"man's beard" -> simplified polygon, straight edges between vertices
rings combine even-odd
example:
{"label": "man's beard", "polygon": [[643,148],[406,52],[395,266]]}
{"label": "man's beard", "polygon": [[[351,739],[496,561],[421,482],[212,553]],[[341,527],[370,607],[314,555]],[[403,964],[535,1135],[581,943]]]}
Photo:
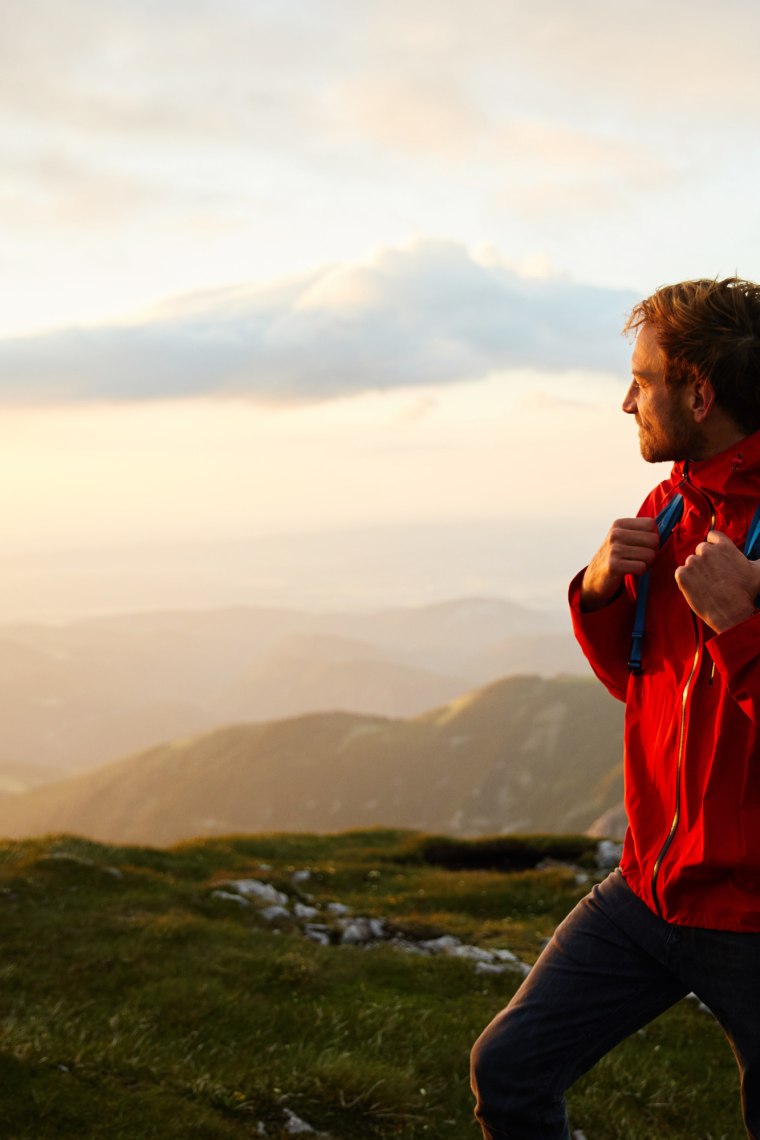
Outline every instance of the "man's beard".
{"label": "man's beard", "polygon": [[667,461],[698,460],[704,457],[706,446],[704,435],[699,426],[688,420],[678,406],[673,405],[667,422],[660,424],[655,431],[650,427],[643,427],[637,414],[635,418],[639,428],[639,441],[641,454],[645,461],[652,463]]}

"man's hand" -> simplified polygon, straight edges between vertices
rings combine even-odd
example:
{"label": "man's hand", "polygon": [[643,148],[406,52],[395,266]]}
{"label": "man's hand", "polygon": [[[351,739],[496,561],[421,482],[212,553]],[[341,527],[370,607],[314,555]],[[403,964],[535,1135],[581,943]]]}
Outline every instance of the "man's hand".
{"label": "man's hand", "polygon": [[760,564],[748,560],[725,534],[713,529],[697,548],[675,572],[676,583],[693,611],[716,632],[720,633],[749,617],[755,610],[755,600],[760,592]]}
{"label": "man's hand", "polygon": [[626,574],[641,576],[653,564],[659,545],[659,536],[654,518],[641,517],[615,520],[603,544],[591,560],[584,574],[581,593],[581,608],[586,611],[599,609],[606,605],[619,590]]}

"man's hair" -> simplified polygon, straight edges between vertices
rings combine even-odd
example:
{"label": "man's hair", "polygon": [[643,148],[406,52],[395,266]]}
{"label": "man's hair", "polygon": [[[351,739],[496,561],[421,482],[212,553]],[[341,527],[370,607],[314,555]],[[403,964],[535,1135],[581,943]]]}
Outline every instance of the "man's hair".
{"label": "man's hair", "polygon": [[760,285],[735,277],[721,280],[699,279],[662,287],[634,307],[628,318],[623,332],[637,332],[645,322],[655,331],[666,357],[665,378],[669,384],[682,385],[697,377],[709,379],[714,389],[717,403],[744,432],[751,433],[760,429]]}

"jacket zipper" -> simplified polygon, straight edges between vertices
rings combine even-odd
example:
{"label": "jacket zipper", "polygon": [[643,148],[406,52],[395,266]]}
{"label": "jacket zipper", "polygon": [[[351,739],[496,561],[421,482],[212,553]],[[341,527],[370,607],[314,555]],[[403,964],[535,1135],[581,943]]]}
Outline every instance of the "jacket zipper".
{"label": "jacket zipper", "polygon": [[684,746],[687,702],[691,684],[699,662],[701,643],[696,620],[694,616],[695,632],[697,643],[691,669],[682,693],[676,772],[676,789],[674,814],[669,832],[659,852],[652,871],[652,894],[658,914],[663,917],[657,892],[657,879],[662,861],[670,846],[676,832],[680,817],[681,785],[681,774]]}
{"label": "jacket zipper", "polygon": [[[677,756],[675,800],[674,814],[669,831],[655,861],[652,872],[651,883],[653,898],[658,915],[663,918],[657,890],[657,880],[662,862],[674,838],[680,818],[681,788],[681,776],[685,739],[685,729],[688,697],[700,660],[702,645],[702,634],[696,615],[692,614],[696,642],[696,646],[691,668],[682,693]],[[710,529],[714,528],[716,520],[714,507],[707,495],[700,491],[710,510]],[[688,482],[688,472],[684,472],[682,483]]]}

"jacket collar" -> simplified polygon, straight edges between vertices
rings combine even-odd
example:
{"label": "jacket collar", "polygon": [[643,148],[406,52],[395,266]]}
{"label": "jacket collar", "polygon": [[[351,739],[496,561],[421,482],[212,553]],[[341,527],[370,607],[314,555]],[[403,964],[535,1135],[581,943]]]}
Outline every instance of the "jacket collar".
{"label": "jacket collar", "polygon": [[760,430],[741,440],[724,451],[704,460],[698,461],[687,460],[675,462],[670,476],[677,484],[686,479],[695,486],[708,493],[725,494],[746,484],[747,477],[760,478]]}

